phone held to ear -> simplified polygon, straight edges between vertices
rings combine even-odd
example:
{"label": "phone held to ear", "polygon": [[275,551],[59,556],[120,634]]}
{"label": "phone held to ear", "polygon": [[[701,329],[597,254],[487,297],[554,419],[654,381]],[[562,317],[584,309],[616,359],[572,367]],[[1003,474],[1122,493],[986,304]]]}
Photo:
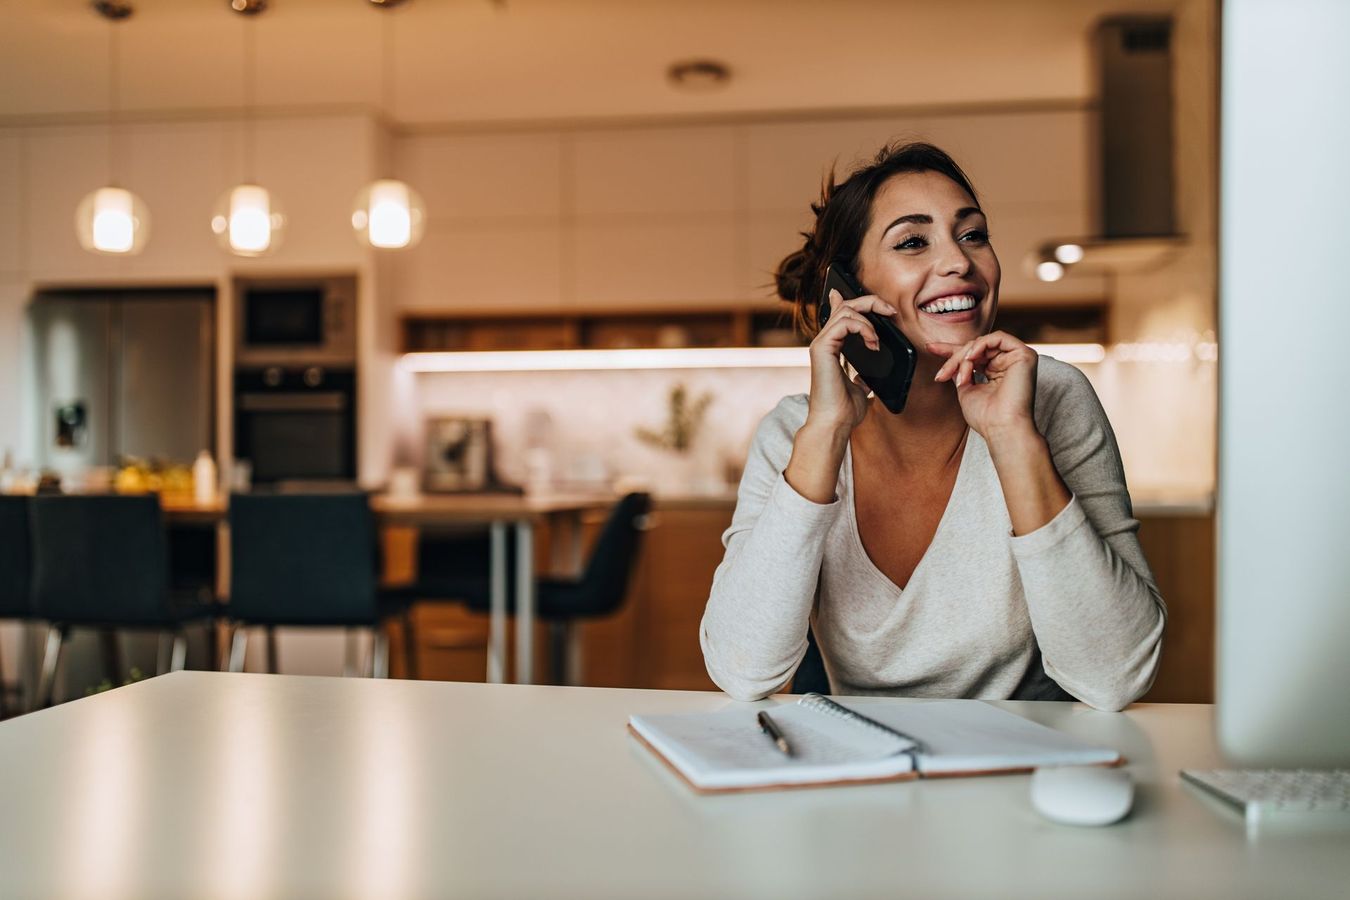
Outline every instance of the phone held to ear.
{"label": "phone held to ear", "polygon": [[[873,312],[864,312],[864,316],[874,326],[880,349],[875,351],[868,348],[860,335],[849,333],[843,341],[842,356],[857,372],[860,378],[890,412],[897,414],[903,412],[917,363],[917,354],[914,346],[891,320]],[[838,290],[844,300],[855,299],[867,293],[848,269],[836,261],[827,270],[823,292],[818,307],[818,325],[823,328],[830,314],[829,294],[831,290]]]}

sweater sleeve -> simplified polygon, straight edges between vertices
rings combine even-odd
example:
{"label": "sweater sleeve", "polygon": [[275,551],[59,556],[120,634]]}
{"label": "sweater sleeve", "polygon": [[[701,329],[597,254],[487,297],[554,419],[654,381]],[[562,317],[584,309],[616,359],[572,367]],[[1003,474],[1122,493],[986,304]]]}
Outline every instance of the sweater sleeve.
{"label": "sweater sleeve", "polygon": [[754,436],[740,485],[733,521],[723,536],[725,555],[716,571],[700,630],[700,641],[708,674],[719,687],[736,700],[758,700],[786,687],[806,651],[809,619],[816,594],[826,534],[838,513],[840,501],[820,505],[804,498],[787,483],[782,473],[790,456],[795,433],[804,418],[804,398],[786,398],[761,423]]}
{"label": "sweater sleeve", "polygon": [[1071,366],[1044,360],[1056,368],[1056,388],[1039,397],[1037,415],[1057,469],[1073,496],[1067,506],[1043,528],[1010,540],[1046,673],[1074,696],[1098,709],[1120,710],[1144,694],[1152,684],[1159,663],[1166,610],[1141,549],[1118,448],[1107,417],[1086,376]]}

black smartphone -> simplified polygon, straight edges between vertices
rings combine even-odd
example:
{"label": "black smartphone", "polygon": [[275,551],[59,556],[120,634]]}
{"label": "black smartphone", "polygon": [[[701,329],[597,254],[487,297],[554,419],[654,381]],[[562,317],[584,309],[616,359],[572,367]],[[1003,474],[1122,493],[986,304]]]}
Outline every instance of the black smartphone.
{"label": "black smartphone", "polygon": [[[850,334],[843,340],[842,356],[857,372],[861,379],[889,411],[897,414],[903,412],[917,363],[917,353],[914,346],[891,320],[876,313],[866,312],[864,316],[874,326],[880,348],[875,351],[868,348],[860,335]],[[831,290],[838,290],[845,301],[867,294],[851,271],[844,265],[836,261],[827,269],[824,287],[818,307],[818,325],[823,328],[830,314],[829,294]]]}

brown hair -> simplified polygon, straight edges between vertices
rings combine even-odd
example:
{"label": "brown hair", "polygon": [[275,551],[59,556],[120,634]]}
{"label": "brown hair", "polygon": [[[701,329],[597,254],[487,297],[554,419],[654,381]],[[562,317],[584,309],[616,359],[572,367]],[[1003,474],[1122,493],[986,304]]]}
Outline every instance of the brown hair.
{"label": "brown hair", "polygon": [[836,183],[833,167],[823,182],[819,201],[810,205],[816,217],[813,230],[801,233],[804,247],[782,259],[775,274],[777,293],[784,300],[794,304],[794,323],[809,337],[817,332],[816,312],[827,269],[833,261],[842,261],[856,274],[862,240],[870,224],[873,200],[882,185],[895,174],[930,171],[945,175],[968,193],[978,206],[978,197],[968,177],[947,153],[927,142],[891,143],[881,149],[871,161],[854,170],[844,181]]}

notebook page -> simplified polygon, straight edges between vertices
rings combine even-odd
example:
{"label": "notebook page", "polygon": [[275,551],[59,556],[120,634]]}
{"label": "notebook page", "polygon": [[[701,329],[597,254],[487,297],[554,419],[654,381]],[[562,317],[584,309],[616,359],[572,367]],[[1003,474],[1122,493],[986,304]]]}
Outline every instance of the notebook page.
{"label": "notebook page", "polygon": [[791,757],[784,755],[760,729],[756,717],[763,707],[734,708],[712,713],[672,715],[631,715],[631,726],[695,785],[702,788],[748,787],[778,784],[803,784],[825,781],[876,778],[911,771],[910,757],[898,754],[905,748],[904,742],[791,704],[766,708],[794,751]]}
{"label": "notebook page", "polygon": [[897,701],[868,699],[846,701],[846,705],[889,726],[913,735],[925,744],[925,752],[920,755],[919,768],[921,772],[934,774],[1032,768],[1040,766],[1113,763],[1121,759],[1118,751],[1088,743],[979,700]]}

